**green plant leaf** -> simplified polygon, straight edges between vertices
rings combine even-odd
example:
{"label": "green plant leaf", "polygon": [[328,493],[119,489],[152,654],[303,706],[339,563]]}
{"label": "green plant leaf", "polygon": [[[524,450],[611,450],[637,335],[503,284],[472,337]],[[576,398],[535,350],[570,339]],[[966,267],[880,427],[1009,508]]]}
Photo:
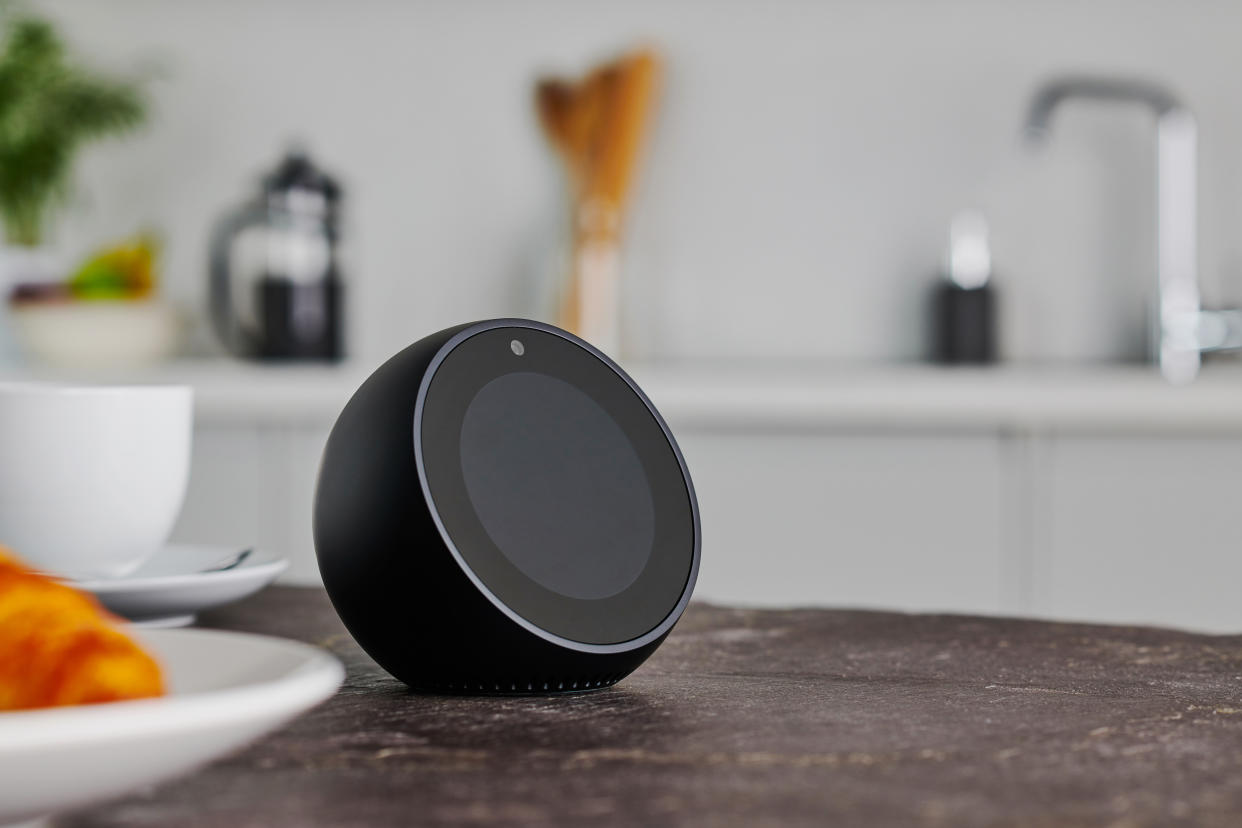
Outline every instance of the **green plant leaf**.
{"label": "green plant leaf", "polygon": [[27,16],[9,16],[4,22],[3,48],[0,52],[0,216],[7,240],[15,244],[36,245],[42,240],[44,226],[55,206],[67,196],[74,161],[79,150],[87,143],[133,130],[144,122],[148,104],[139,84],[90,71],[71,59],[63,40],[49,21]]}

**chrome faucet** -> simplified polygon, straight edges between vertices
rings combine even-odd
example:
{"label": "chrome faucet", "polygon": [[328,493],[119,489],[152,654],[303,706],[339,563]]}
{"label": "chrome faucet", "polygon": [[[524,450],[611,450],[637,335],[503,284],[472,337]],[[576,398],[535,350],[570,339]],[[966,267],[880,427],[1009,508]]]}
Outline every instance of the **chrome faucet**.
{"label": "chrome faucet", "polygon": [[1242,311],[1204,311],[1200,305],[1197,252],[1197,123],[1192,113],[1168,89],[1144,80],[1087,76],[1058,78],[1040,85],[1032,98],[1025,123],[1026,136],[1039,144],[1047,139],[1053,113],[1060,104],[1072,98],[1141,103],[1156,113],[1157,149],[1157,305],[1150,336],[1152,356],[1166,379],[1177,384],[1192,380],[1199,371],[1202,352],[1242,348]]}

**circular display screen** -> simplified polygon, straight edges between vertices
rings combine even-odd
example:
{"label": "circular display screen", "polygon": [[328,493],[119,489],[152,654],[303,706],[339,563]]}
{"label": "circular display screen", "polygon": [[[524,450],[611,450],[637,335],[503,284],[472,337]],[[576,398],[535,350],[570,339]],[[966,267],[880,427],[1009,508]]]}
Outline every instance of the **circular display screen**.
{"label": "circular display screen", "polygon": [[643,398],[614,368],[570,339],[550,331],[506,325],[480,331],[452,345],[425,383],[415,438],[430,503],[456,553],[494,597],[534,625],[564,638],[592,645],[632,641],[655,629],[678,605],[694,567],[696,519],[685,471],[664,427]]}
{"label": "circular display screen", "polygon": [[649,485],[636,451],[618,424],[588,396],[560,378],[522,370],[500,376],[482,387],[466,409],[460,440],[461,465],[467,492],[484,529],[503,555],[529,577],[557,593],[579,599],[605,599],[632,585],[647,563],[654,538],[654,512]]}

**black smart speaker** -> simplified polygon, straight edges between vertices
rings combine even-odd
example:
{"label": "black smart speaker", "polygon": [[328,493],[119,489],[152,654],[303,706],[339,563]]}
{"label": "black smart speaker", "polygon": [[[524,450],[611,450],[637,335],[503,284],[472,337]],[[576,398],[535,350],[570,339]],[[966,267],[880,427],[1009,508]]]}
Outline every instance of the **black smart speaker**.
{"label": "black smart speaker", "polygon": [[700,526],[696,500],[686,465],[666,424],[641,390],[614,362],[582,340],[549,324],[505,318],[457,326],[421,339],[386,362],[361,386],[343,410],[327,441],[315,494],[314,535],[320,570],[332,602],[352,635],[378,663],[412,688],[436,693],[517,694],[583,691],[612,685],[639,666],[665,638],[689,601],[700,562]]}

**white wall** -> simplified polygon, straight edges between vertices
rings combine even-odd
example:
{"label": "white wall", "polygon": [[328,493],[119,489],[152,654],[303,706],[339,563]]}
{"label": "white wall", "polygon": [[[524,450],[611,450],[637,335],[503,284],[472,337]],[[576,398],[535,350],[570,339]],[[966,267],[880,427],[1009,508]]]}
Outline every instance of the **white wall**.
{"label": "white wall", "polygon": [[834,2],[507,2],[38,0],[85,51],[114,68],[153,56],[164,64],[154,123],[140,138],[90,151],[62,243],[73,250],[152,221],[168,230],[169,289],[186,303],[201,301],[208,224],[240,198],[290,139],[302,138],[349,186],[355,354],[376,360],[429,330],[470,317],[541,313],[530,284],[548,258],[557,225],[555,177],[529,108],[531,80],[542,69],[574,71],[641,36],[663,44],[672,71],[627,259],[630,353],[645,357],[799,356],[850,359],[910,359],[922,351],[926,283],[940,260],[943,231],[954,209],[979,204],[992,219],[1004,298],[1005,351],[1018,359],[1137,355],[1153,246],[1150,118],[1143,113],[1075,108],[1058,120],[1049,152],[1033,158],[1017,142],[1018,123],[1030,88],[1049,72],[1076,68],[1152,75],[1179,90],[1202,119],[1202,213],[1204,295],[1209,302],[1242,301],[1242,50],[1242,3],[1191,2],[838,0]]}

